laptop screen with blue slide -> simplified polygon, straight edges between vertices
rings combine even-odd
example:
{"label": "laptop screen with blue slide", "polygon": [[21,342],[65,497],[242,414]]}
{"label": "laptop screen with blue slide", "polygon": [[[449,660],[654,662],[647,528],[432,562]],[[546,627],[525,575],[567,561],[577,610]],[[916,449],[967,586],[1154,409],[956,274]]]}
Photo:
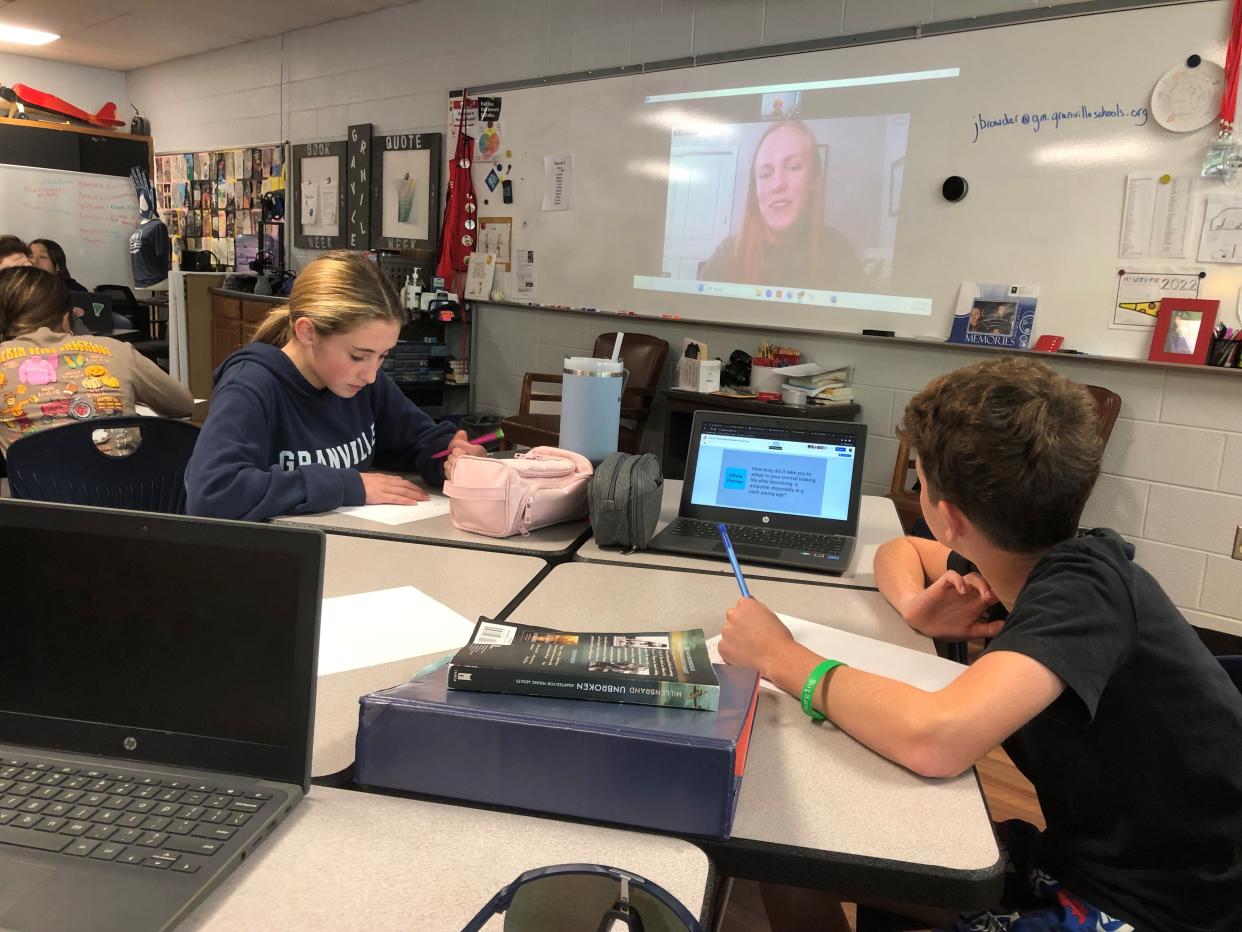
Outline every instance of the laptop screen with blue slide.
{"label": "laptop screen with blue slide", "polygon": [[829,533],[853,534],[857,519],[866,428],[863,424],[699,411],[694,417],[681,512],[683,516]]}

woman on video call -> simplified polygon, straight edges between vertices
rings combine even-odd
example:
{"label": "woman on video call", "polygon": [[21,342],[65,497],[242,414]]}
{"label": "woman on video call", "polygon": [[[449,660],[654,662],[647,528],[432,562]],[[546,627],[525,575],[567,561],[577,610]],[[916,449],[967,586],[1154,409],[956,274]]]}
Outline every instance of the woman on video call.
{"label": "woman on video call", "polygon": [[849,242],[840,232],[824,224],[824,174],[816,137],[801,120],[791,119],[773,123],[759,140],[749,177],[745,211],[739,231],[722,241],[699,269],[698,280],[830,290],[858,290],[864,279],[862,268]]}

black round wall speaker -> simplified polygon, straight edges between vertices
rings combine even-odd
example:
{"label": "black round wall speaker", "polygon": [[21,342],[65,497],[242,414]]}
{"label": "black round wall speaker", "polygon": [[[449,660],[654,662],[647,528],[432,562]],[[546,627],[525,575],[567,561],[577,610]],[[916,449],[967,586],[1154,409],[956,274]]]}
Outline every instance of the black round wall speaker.
{"label": "black round wall speaker", "polygon": [[959,202],[965,198],[968,192],[969,187],[965,178],[955,175],[949,177],[943,182],[942,189],[942,195],[947,201],[954,202]]}

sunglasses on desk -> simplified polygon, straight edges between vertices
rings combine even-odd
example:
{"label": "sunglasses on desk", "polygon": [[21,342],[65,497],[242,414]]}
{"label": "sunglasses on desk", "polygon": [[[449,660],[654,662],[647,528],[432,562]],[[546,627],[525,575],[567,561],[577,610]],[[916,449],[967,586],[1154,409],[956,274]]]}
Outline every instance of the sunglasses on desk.
{"label": "sunglasses on desk", "polygon": [[562,864],[528,870],[501,889],[461,931],[481,932],[491,918],[504,914],[503,932],[676,932],[703,932],[701,925],[679,901],[657,884],[632,873],[604,865]]}

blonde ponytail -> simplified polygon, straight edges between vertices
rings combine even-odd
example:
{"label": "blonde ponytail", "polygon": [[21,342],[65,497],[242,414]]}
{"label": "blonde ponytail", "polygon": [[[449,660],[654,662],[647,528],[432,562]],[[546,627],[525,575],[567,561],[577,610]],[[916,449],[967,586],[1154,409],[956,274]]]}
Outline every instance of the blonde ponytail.
{"label": "blonde ponytail", "polygon": [[278,306],[269,312],[257,329],[252,338],[252,342],[267,343],[281,348],[288,342],[292,335],[289,304],[285,303]]}
{"label": "blonde ponytail", "polygon": [[404,324],[406,319],[396,292],[374,263],[361,253],[344,250],[328,252],[310,263],[295,280],[288,303],[272,310],[256,331],[252,341],[284,346],[292,337],[294,324],[302,317],[309,319],[321,336],[349,332],[371,321],[386,321]]}

